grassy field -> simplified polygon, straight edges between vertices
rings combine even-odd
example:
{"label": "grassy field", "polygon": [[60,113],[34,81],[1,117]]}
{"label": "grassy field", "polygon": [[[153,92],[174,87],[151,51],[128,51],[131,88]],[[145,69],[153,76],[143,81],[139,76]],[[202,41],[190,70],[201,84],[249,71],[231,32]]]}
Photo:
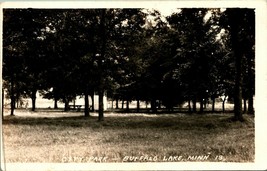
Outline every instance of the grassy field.
{"label": "grassy field", "polygon": [[78,163],[93,162],[178,162],[210,161],[215,162],[253,162],[255,147],[254,141],[255,133],[253,116],[244,115],[246,121],[242,123],[240,122],[232,122],[230,118],[232,114],[205,114],[201,115],[197,114],[190,115],[186,114],[166,114],[162,115],[146,114],[127,114],[105,113],[105,121],[101,122],[97,122],[97,114],[94,112],[90,118],[84,118],[81,113],[48,112],[42,111],[31,113],[24,111],[19,111],[16,116],[4,116],[3,127],[6,162],[55,162],[59,163],[74,162]]}

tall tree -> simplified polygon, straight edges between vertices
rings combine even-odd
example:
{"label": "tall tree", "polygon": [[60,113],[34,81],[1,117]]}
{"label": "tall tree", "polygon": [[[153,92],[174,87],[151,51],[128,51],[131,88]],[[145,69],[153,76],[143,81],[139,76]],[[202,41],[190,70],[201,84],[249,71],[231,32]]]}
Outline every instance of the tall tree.
{"label": "tall tree", "polygon": [[216,36],[219,32],[215,24],[216,21],[205,19],[207,15],[211,10],[198,8],[192,9],[183,9],[179,12],[174,14],[167,18],[171,26],[175,31],[178,38],[177,41],[178,43],[174,44],[176,49],[173,55],[176,59],[177,66],[175,67],[179,70],[181,83],[183,85],[185,94],[183,95],[193,101],[193,112],[196,112],[196,106],[197,100],[200,104],[200,113],[202,113],[204,109],[204,101],[208,96],[207,92],[210,90],[215,78],[210,73],[214,66],[215,62],[214,58],[216,53],[216,49],[220,46],[216,40]]}
{"label": "tall tree", "polygon": [[[35,13],[30,9],[5,9],[4,12],[4,32],[3,36],[4,42],[3,41],[4,49],[4,78],[9,82],[11,86],[10,90],[11,100],[11,114],[13,114],[15,105],[15,100],[21,94],[27,95],[32,98],[33,102],[32,109],[34,112],[35,108],[35,95],[39,85],[39,81],[43,80],[34,76],[41,74],[35,68],[41,69],[42,65],[39,60],[42,55],[40,51],[38,51],[40,43],[40,39],[41,31],[43,25],[35,21],[33,17],[38,18],[42,13]],[[18,85],[24,85],[22,87]]]}
{"label": "tall tree", "polygon": [[[254,40],[255,14],[253,9],[230,8],[232,9],[227,9],[224,13],[223,17],[221,19],[221,23],[225,28],[229,30],[230,34],[230,38],[235,59],[235,67],[236,71],[235,80],[234,101],[235,105],[234,106],[235,120],[243,121],[242,110],[242,93],[244,73],[244,62],[246,54],[249,54],[248,62],[249,64],[249,81],[251,82],[249,87],[249,93],[252,104],[251,105],[250,110],[253,110],[253,85],[252,87],[253,81],[253,76],[252,72],[253,64],[252,65],[253,59],[252,55],[253,50]],[[246,53],[248,48],[249,53]]]}
{"label": "tall tree", "polygon": [[118,72],[124,70],[124,68],[116,64],[120,61],[127,61],[130,57],[127,47],[129,47],[126,42],[126,40],[131,40],[131,33],[133,33],[139,29],[141,29],[144,23],[144,19],[143,14],[140,9],[100,9],[99,18],[99,25],[97,34],[100,44],[97,50],[97,62],[98,70],[97,68],[98,76],[98,84],[99,104],[99,121],[103,120],[104,117],[103,114],[102,97],[105,91],[109,89],[110,85],[116,82],[118,78]]}

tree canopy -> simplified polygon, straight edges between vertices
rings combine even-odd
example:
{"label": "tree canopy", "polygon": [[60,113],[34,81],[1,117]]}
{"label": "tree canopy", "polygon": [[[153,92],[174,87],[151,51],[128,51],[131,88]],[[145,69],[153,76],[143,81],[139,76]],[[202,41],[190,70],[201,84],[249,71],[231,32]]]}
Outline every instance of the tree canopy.
{"label": "tree canopy", "polygon": [[[96,91],[99,96],[99,121],[103,120],[103,98],[104,92],[108,92],[108,96],[113,99],[130,101],[134,100],[150,102],[152,111],[156,112],[160,102],[170,111],[175,106],[188,101],[190,112],[197,112],[196,103],[200,103],[199,112],[202,114],[206,99],[211,99],[214,105],[215,98],[219,96],[226,96],[234,99],[235,107],[235,116],[236,120],[242,120],[242,99],[249,102],[248,113],[254,113],[253,103],[255,75],[254,59],[255,55],[255,14],[254,9],[241,9],[233,8],[224,10],[203,8],[186,8],[178,10],[165,19],[158,10],[135,9],[4,9],[3,32],[3,78],[5,83],[4,87],[11,99],[11,114],[14,114],[16,99],[29,96],[32,100],[32,110],[35,110],[36,91],[41,91],[45,98],[54,99],[55,103],[60,100],[65,103],[65,110],[67,110],[69,102],[78,95],[83,96],[85,101],[85,116],[89,116],[89,105],[88,98]],[[191,101],[194,106],[191,110]]]}

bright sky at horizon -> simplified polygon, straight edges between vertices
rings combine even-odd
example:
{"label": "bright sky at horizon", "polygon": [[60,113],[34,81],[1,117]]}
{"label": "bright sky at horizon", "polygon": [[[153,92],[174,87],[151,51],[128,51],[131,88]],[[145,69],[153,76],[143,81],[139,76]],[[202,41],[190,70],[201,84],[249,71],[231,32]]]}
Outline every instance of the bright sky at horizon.
{"label": "bright sky at horizon", "polygon": [[167,8],[163,6],[163,7],[158,8],[154,8],[159,11],[160,11],[163,16],[168,16],[172,14],[173,13],[178,12],[181,10],[178,8]]}

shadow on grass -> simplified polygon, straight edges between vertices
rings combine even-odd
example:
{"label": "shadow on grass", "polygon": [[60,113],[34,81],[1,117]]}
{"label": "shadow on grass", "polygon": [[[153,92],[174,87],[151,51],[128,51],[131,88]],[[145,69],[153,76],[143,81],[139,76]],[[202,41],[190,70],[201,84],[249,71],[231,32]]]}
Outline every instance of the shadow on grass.
{"label": "shadow on grass", "polygon": [[[254,129],[254,117],[249,115],[244,115],[245,122],[235,122],[231,120],[232,116],[219,114],[182,114],[180,113],[168,115],[138,115],[116,114],[108,115],[107,112],[104,122],[97,122],[97,115],[88,117],[80,116],[49,117],[31,116],[5,116],[3,124],[5,137],[10,147],[10,154],[13,154],[13,145],[20,144],[20,149],[27,149],[32,150],[32,147],[42,148],[51,146],[56,149],[53,154],[51,148],[47,148],[47,155],[50,155],[49,159],[55,160],[61,161],[65,149],[71,146],[75,147],[75,152],[69,154],[72,156],[77,155],[76,151],[80,148],[79,155],[83,156],[105,154],[111,158],[116,156],[122,159],[126,155],[138,156],[141,152],[150,156],[157,154],[161,155],[172,156],[181,155],[185,156],[192,155],[201,155],[211,153],[210,159],[221,154],[228,162],[253,161],[254,157],[254,138],[255,134]],[[21,161],[25,160],[18,157],[22,153],[18,153],[10,157],[10,161]],[[36,156],[34,153],[32,156],[28,156],[27,161],[36,161]],[[40,155],[38,161],[42,161],[47,160]],[[92,152],[89,147],[97,152]],[[54,155],[59,157],[54,159]]]}
{"label": "shadow on grass", "polygon": [[3,121],[3,125],[11,124],[16,125],[25,125],[36,126],[40,125],[55,126],[61,126],[68,127],[66,126],[75,127],[82,127],[85,125],[82,123],[88,122],[88,120],[96,120],[96,117],[89,117],[87,118],[83,116],[59,117],[30,117],[12,116],[6,116]]}
{"label": "shadow on grass", "polygon": [[20,125],[39,126],[43,125],[47,126],[68,127],[90,128],[117,129],[159,129],[182,130],[205,130],[220,131],[225,130],[228,128],[254,128],[254,117],[249,115],[244,115],[245,121],[243,122],[234,122],[231,116],[227,115],[209,114],[201,114],[203,115],[195,114],[163,115],[153,115],[153,117],[148,117],[148,115],[138,116],[127,116],[127,114],[122,117],[106,117],[103,122],[97,122],[97,117],[95,116],[86,117],[82,116],[75,116],[53,117],[55,118],[47,117],[37,117],[5,116],[3,123],[3,125]]}
{"label": "shadow on grass", "polygon": [[[139,113],[156,114],[172,114],[179,113],[192,114],[193,112],[188,111],[188,108],[184,108],[180,107],[178,108],[174,108],[173,110],[169,110],[165,108],[158,109],[156,110],[158,111],[154,112],[149,108],[143,108],[138,110],[136,109],[108,109],[109,112],[120,113]],[[214,111],[207,109],[205,109],[202,113],[196,112],[199,114],[206,114],[211,113],[216,114],[220,114],[224,113],[225,114],[229,114],[233,113],[233,110],[225,110],[224,112],[220,110],[216,110]]]}

